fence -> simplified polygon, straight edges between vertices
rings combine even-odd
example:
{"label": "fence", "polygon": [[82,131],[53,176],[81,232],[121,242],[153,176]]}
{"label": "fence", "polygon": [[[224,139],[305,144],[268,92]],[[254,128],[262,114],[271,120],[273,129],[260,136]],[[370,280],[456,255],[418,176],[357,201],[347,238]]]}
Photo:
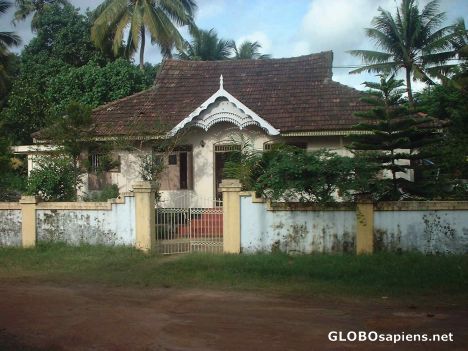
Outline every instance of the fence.
{"label": "fence", "polygon": [[375,251],[419,251],[427,253],[468,253],[468,202],[402,202],[360,203],[354,204],[344,203],[327,206],[293,203],[271,203],[258,198],[250,192],[242,192],[238,180],[223,180],[220,188],[223,193],[223,206],[180,208],[175,212],[174,208],[163,208],[156,217],[155,202],[155,184],[148,182],[139,182],[134,185],[133,193],[123,194],[119,199],[96,203],[43,203],[34,197],[23,197],[19,203],[0,203],[0,246],[34,246],[37,241],[64,241],[73,244],[77,243],[133,245],[143,250],[161,249],[160,242],[169,239],[186,241],[183,245],[170,252],[185,252],[201,250],[231,253],[284,251],[289,253],[344,252],[371,253]]}
{"label": "fence", "polygon": [[37,241],[54,242],[64,242],[70,244],[86,243],[91,244],[118,245],[135,245],[135,200],[133,194],[122,194],[120,198],[111,200],[107,202],[40,202],[39,198],[31,196],[22,197],[19,203],[0,203],[0,246],[34,246]]}
{"label": "fence", "polygon": [[376,204],[370,203],[339,203],[329,206],[293,203],[270,203],[256,198],[253,193],[239,192],[241,229],[240,252],[274,251],[278,250],[290,253],[341,252],[371,253],[375,251],[417,251],[434,254],[444,253],[463,254],[468,253],[468,202],[431,202],[381,202]]}

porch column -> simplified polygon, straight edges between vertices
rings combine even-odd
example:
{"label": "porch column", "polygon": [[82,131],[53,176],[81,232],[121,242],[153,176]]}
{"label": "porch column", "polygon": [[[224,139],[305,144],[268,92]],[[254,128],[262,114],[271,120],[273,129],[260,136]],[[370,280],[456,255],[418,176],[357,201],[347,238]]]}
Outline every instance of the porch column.
{"label": "porch column", "polygon": [[155,195],[157,188],[156,183],[147,181],[141,181],[133,184],[133,190],[135,197],[135,221],[136,239],[135,246],[139,249],[146,251],[153,249],[156,241],[155,226]]}
{"label": "porch column", "polygon": [[357,225],[356,242],[356,254],[372,254],[374,249],[374,206],[372,201],[364,201],[360,200],[356,205],[356,221]]}
{"label": "porch column", "polygon": [[220,190],[223,195],[223,253],[240,253],[241,236],[240,215],[240,199],[241,183],[236,179],[224,179],[220,185]]}
{"label": "porch column", "polygon": [[21,207],[22,215],[22,247],[36,247],[36,206],[39,201],[39,198],[35,196],[22,196],[19,202]]}

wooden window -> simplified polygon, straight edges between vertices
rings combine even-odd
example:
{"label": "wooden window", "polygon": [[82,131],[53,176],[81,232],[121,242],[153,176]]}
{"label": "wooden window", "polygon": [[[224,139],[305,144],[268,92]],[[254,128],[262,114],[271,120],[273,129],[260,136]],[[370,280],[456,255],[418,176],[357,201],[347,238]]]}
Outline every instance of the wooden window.
{"label": "wooden window", "polygon": [[166,166],[161,175],[160,184],[160,190],[189,190],[193,189],[193,166],[192,145],[183,145],[177,147],[168,155],[161,152],[156,152],[155,156],[161,158],[161,160]]}

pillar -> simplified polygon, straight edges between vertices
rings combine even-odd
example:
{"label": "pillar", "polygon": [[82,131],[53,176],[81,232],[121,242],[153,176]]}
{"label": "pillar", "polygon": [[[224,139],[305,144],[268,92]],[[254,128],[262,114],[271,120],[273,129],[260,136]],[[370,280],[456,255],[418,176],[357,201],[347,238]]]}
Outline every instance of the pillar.
{"label": "pillar", "polygon": [[36,243],[36,206],[39,201],[39,198],[35,196],[22,196],[19,202],[21,207],[22,215],[22,247],[26,248],[29,247],[35,247]]}
{"label": "pillar", "polygon": [[372,254],[374,249],[374,239],[373,235],[374,229],[374,211],[373,204],[370,200],[366,202],[358,202],[356,206],[356,221],[357,225],[356,242],[356,254]]}
{"label": "pillar", "polygon": [[133,184],[133,190],[135,198],[135,221],[136,239],[135,246],[139,249],[146,251],[153,249],[156,241],[155,226],[156,226],[155,219],[155,194],[157,190],[156,182],[143,181]]}
{"label": "pillar", "polygon": [[224,179],[220,185],[220,189],[223,195],[223,253],[240,253],[241,237],[240,212],[240,192],[242,188],[238,179]]}

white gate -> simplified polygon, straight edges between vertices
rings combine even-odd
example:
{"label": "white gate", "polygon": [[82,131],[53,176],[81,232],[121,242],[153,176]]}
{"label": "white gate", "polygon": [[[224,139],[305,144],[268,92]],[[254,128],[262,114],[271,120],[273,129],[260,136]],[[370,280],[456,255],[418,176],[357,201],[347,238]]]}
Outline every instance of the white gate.
{"label": "white gate", "polygon": [[223,216],[222,201],[196,197],[189,193],[166,202],[158,203],[156,209],[156,252],[163,254],[169,254],[195,252],[223,253]]}

